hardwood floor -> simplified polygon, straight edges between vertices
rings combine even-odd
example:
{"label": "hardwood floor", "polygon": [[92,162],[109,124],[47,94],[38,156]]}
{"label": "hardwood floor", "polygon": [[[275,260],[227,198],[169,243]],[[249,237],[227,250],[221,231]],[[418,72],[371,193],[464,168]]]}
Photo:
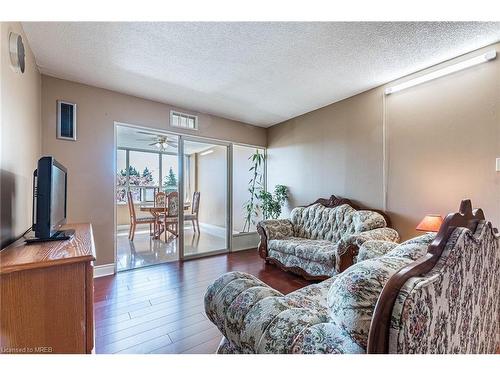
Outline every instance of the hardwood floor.
{"label": "hardwood floor", "polygon": [[311,283],[302,278],[286,273],[271,265],[266,265],[258,255],[256,250],[248,250],[225,255],[220,255],[182,262],[173,262],[119,273],[116,275],[95,279],[95,301],[96,353],[214,353],[222,336],[205,315],[203,305],[203,297],[208,285],[223,273],[230,271],[243,271],[254,275],[282,293],[289,293]]}

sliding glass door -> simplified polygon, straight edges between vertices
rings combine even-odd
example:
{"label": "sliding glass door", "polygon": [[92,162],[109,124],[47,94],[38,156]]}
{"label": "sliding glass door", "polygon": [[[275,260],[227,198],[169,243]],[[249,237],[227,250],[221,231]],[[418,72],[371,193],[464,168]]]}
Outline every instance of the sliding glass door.
{"label": "sliding glass door", "polygon": [[174,226],[159,225],[164,216],[154,199],[159,193],[170,194],[178,191],[179,159],[177,150],[179,141],[177,136],[163,133],[150,129],[116,125],[116,181],[115,190],[116,194],[115,207],[116,237],[116,265],[117,271],[123,271],[178,260],[179,256],[178,237]]}
{"label": "sliding glass door", "polygon": [[181,136],[183,183],[180,190],[183,209],[180,220],[182,224],[181,235],[182,258],[197,257],[215,253],[227,252],[230,247],[229,242],[229,230],[230,226],[229,213],[229,184],[228,167],[230,150],[227,144],[214,142]]}
{"label": "sliding glass door", "polygon": [[[255,249],[259,240],[256,230],[256,223],[263,218],[258,202],[258,193],[265,188],[265,150],[254,146],[238,145],[199,137],[168,133],[158,130],[123,124],[116,124],[116,174],[115,193],[116,253],[117,271],[126,270],[161,263],[247,249]],[[162,203],[161,196],[166,196]]]}

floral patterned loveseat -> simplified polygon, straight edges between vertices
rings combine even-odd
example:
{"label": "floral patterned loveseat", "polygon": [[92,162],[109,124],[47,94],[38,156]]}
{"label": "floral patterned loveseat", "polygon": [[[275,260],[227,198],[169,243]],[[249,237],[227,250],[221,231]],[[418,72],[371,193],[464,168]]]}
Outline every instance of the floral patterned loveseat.
{"label": "floral patterned loveseat", "polygon": [[362,210],[356,209],[354,204],[347,199],[336,197],[332,195],[330,199],[320,199],[306,207],[297,207],[292,210],[290,219],[268,220],[261,221],[256,228],[260,234],[259,255],[268,262],[275,264],[285,270],[299,274],[307,279],[324,280],[342,271],[351,266],[361,244],[368,240],[381,240],[397,242],[400,236],[394,229],[387,227],[387,222],[383,214],[370,210]]}
{"label": "floral patterned loveseat", "polygon": [[217,353],[470,353],[495,353],[500,344],[500,255],[497,235],[490,223],[485,221],[481,211],[467,212],[466,207],[458,213],[448,215],[439,233],[420,236],[400,244],[382,241],[367,241],[360,247],[357,263],[342,273],[318,284],[311,285],[286,295],[271,288],[253,276],[245,273],[233,272],[223,275],[208,288],[205,297],[205,309],[208,317],[219,329],[224,336]]}

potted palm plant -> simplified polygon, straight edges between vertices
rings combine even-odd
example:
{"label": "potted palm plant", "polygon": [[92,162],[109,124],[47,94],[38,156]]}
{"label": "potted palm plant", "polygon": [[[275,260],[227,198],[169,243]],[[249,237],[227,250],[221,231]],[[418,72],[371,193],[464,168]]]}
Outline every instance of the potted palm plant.
{"label": "potted palm plant", "polygon": [[263,179],[263,168],[265,160],[265,154],[257,149],[254,154],[248,158],[253,163],[249,169],[252,175],[248,185],[249,199],[244,203],[245,220],[242,232],[249,232],[252,225],[256,225],[261,215],[264,219],[273,218],[278,218],[281,213],[281,210],[288,196],[288,190],[285,185],[275,185],[274,195],[265,190]]}

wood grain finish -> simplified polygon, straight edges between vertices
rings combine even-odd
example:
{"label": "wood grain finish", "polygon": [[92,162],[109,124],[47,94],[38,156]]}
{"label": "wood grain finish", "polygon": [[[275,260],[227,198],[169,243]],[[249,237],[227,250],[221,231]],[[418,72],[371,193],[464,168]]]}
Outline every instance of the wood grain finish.
{"label": "wood grain finish", "polygon": [[0,251],[0,274],[7,274],[7,273],[37,268],[49,267],[55,265],[92,261],[95,259],[95,249],[91,224],[74,224],[62,226],[62,229],[75,229],[75,235],[72,240],[64,241],[51,241],[26,245],[23,239],[18,240],[6,248]]}
{"label": "wood grain finish", "polygon": [[75,237],[67,241],[55,241],[26,246],[23,240],[19,240],[1,252],[0,295],[0,353],[90,353],[94,348],[93,299],[93,276],[94,244],[90,224],[78,224],[65,226],[76,230]]}
{"label": "wood grain finish", "polygon": [[94,303],[93,305],[94,297],[94,270],[92,262],[85,262],[85,290],[86,294],[85,298],[86,316],[85,325],[86,353],[93,353],[95,343],[94,338]]}
{"label": "wood grain finish", "polygon": [[205,315],[203,298],[207,288],[221,274],[231,271],[241,271],[253,274],[272,287],[284,293],[289,293],[312,283],[289,273],[285,273],[273,266],[264,264],[259,257],[258,253],[255,249],[180,262],[173,262],[124,272],[95,280],[96,353],[214,353],[222,337],[220,333]]}

